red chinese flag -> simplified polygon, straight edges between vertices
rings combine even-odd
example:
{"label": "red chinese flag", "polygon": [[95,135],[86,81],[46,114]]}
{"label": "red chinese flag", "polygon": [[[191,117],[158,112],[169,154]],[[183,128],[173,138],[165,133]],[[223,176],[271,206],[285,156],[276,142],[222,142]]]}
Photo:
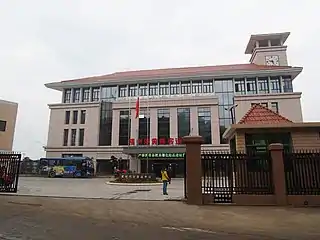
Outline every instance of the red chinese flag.
{"label": "red chinese flag", "polygon": [[138,96],[136,103],[136,114],[135,118],[138,118],[139,117],[140,103],[139,98]]}

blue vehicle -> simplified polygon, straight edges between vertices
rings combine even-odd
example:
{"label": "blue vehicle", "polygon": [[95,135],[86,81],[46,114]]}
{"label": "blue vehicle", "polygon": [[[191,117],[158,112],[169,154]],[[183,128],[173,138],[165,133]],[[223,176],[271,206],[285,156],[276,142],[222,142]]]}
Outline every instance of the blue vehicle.
{"label": "blue vehicle", "polygon": [[46,175],[51,178],[56,177],[93,177],[94,175],[94,166],[93,161],[91,158],[85,157],[67,157],[63,158],[41,158],[40,161],[40,174],[42,175]]}

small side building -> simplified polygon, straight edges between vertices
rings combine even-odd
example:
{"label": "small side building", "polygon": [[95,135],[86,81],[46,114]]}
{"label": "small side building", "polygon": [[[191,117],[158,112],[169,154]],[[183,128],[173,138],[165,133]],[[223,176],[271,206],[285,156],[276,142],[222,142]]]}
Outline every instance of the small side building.
{"label": "small side building", "polygon": [[233,124],[224,132],[223,136],[230,144],[231,151],[244,152],[254,151],[255,152],[263,152],[267,151],[268,147],[271,143],[283,143],[285,150],[289,151],[303,149],[303,150],[320,149],[320,122],[293,122],[277,113],[259,104],[255,104],[250,109],[237,124]]}
{"label": "small side building", "polygon": [[12,151],[14,137],[16,121],[18,108],[18,104],[14,102],[5,101],[0,99],[0,151]]}

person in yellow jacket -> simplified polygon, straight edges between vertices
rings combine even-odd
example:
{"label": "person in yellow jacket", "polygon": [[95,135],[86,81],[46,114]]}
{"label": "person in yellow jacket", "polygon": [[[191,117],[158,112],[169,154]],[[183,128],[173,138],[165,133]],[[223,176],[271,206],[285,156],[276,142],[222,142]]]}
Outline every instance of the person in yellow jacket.
{"label": "person in yellow jacket", "polygon": [[168,195],[167,190],[168,183],[172,182],[171,181],[171,180],[166,169],[167,168],[163,168],[161,171],[161,179],[163,183],[163,195]]}

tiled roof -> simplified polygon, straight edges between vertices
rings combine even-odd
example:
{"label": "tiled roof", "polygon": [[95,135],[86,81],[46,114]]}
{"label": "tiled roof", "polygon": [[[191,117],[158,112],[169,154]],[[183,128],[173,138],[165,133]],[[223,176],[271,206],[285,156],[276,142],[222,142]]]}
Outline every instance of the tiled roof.
{"label": "tiled roof", "polygon": [[201,74],[208,74],[216,72],[248,71],[269,70],[283,69],[292,68],[289,66],[271,66],[251,64],[236,64],[232,65],[226,65],[206,66],[196,67],[174,68],[162,69],[144,70],[117,72],[110,74],[99,76],[90,77],[78,79],[61,81],[64,82],[68,82],[72,81],[82,83],[89,81],[110,80],[133,79],[137,78],[141,79],[145,78],[168,77],[179,77],[196,75]]}
{"label": "tiled roof", "polygon": [[255,105],[251,107],[251,108],[238,123],[239,124],[268,124],[287,123],[292,123],[292,121],[265,107],[259,104],[255,104]]}

